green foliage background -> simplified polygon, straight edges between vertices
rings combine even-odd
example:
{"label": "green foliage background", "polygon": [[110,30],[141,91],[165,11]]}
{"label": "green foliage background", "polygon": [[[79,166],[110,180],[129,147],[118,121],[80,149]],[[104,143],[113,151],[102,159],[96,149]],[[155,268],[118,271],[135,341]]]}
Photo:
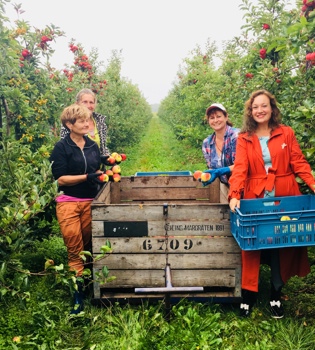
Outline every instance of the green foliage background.
{"label": "green foliage background", "polygon": [[[68,45],[74,56],[74,63],[59,71],[50,65],[54,43],[64,34],[61,29],[52,25],[37,29],[21,19],[11,24],[5,16],[6,5],[13,5],[20,18],[24,9],[18,4],[11,4],[9,0],[0,0],[0,205],[0,307],[0,349],[103,349],[107,348],[136,349],[281,349],[313,349],[314,333],[306,328],[314,326],[313,318],[314,270],[306,279],[292,279],[287,287],[290,298],[287,306],[290,317],[282,323],[272,323],[267,318],[263,298],[251,321],[240,321],[236,316],[233,307],[229,308],[183,302],[174,308],[175,321],[166,323],[160,306],[136,308],[116,306],[102,311],[88,305],[86,314],[73,319],[68,313],[71,302],[72,275],[67,271],[66,254],[55,217],[54,199],[58,188],[52,180],[48,158],[54,144],[59,138],[60,123],[59,116],[64,107],[74,102],[76,93],[83,87],[90,87],[98,96],[97,111],[106,115],[109,132],[108,145],[111,151],[127,153],[126,175],[136,171],[195,170],[202,167],[201,142],[209,133],[209,128],[204,121],[205,108],[215,101],[224,104],[236,126],[241,127],[244,103],[252,91],[264,88],[275,94],[281,108],[284,123],[293,127],[308,161],[314,169],[315,136],[314,123],[315,102],[313,97],[315,72],[314,61],[306,60],[306,54],[315,52],[315,3],[298,1],[295,8],[289,11],[285,10],[286,0],[259,0],[255,6],[248,0],[243,0],[241,7],[244,13],[243,34],[227,42],[223,52],[219,54],[216,45],[209,39],[204,48],[197,46],[184,61],[178,72],[178,78],[169,94],[161,103],[158,114],[162,121],[158,122],[139,89],[127,79],[121,77],[121,53],[114,50],[107,66],[100,61],[97,50],[86,53],[84,47],[73,39]],[[45,269],[44,262],[52,257],[56,260],[54,269]],[[157,137],[145,137],[148,128],[155,131]],[[214,63],[218,54],[221,59],[220,67],[216,67]],[[161,146],[161,136],[170,141]],[[266,49],[266,57],[261,57],[260,49]],[[310,248],[312,269],[314,264],[313,251]],[[142,148],[135,147],[141,141]],[[143,157],[144,151],[151,153]],[[15,335],[22,338],[12,340]]]}

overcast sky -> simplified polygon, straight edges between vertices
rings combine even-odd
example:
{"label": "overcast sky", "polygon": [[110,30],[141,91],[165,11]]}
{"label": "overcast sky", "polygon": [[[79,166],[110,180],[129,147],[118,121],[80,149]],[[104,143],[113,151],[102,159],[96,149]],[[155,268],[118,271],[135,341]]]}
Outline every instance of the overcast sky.
{"label": "overcast sky", "polygon": [[[158,103],[167,96],[176,78],[176,74],[183,61],[198,44],[203,49],[208,39],[217,43],[220,49],[223,42],[240,34],[244,13],[239,10],[240,0],[110,0],[16,0],[6,6],[6,14],[12,21],[18,18],[12,8],[12,3],[21,3],[25,13],[19,17],[38,29],[43,29],[46,25],[53,24],[65,32],[65,38],[58,38],[56,43],[50,44],[56,51],[51,62],[54,67],[58,69],[64,68],[64,64],[73,64],[73,54],[69,52],[68,44],[72,38],[83,46],[88,54],[92,48],[97,48],[99,53],[99,60],[107,64],[113,50],[122,50],[122,76],[127,78],[137,85],[144,96],[150,104]],[[254,4],[258,0],[251,0]]]}

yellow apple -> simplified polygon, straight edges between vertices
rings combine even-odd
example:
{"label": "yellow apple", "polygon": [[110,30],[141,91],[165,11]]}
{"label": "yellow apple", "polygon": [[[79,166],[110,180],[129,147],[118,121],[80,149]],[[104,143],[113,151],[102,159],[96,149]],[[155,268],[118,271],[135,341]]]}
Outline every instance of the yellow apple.
{"label": "yellow apple", "polygon": [[288,221],[292,219],[288,216],[282,216],[280,219],[280,221]]}

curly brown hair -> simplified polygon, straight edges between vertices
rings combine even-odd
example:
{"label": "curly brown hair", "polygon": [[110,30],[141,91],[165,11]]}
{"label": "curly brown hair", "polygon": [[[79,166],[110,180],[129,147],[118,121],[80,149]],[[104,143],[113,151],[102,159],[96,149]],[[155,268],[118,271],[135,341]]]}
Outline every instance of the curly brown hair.
{"label": "curly brown hair", "polygon": [[258,124],[252,116],[252,105],[255,98],[260,95],[264,95],[268,97],[270,101],[270,103],[272,110],[271,117],[269,121],[269,127],[273,130],[280,126],[281,118],[281,114],[279,109],[277,103],[275,96],[268,91],[263,89],[252,92],[251,96],[245,103],[244,114],[243,125],[240,133],[247,133],[251,135],[256,131]]}

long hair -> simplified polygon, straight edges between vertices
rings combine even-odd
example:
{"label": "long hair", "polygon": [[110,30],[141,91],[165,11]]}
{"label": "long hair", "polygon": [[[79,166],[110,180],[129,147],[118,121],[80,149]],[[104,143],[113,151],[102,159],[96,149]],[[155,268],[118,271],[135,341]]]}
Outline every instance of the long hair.
{"label": "long hair", "polygon": [[247,133],[251,135],[256,131],[258,124],[254,119],[252,115],[252,105],[255,98],[260,95],[264,95],[268,97],[270,101],[271,108],[272,110],[271,117],[268,124],[272,131],[278,127],[279,127],[281,120],[281,114],[279,109],[277,105],[277,102],[274,96],[267,90],[262,89],[253,92],[250,97],[245,103],[244,116],[243,121],[243,125],[240,133]]}

